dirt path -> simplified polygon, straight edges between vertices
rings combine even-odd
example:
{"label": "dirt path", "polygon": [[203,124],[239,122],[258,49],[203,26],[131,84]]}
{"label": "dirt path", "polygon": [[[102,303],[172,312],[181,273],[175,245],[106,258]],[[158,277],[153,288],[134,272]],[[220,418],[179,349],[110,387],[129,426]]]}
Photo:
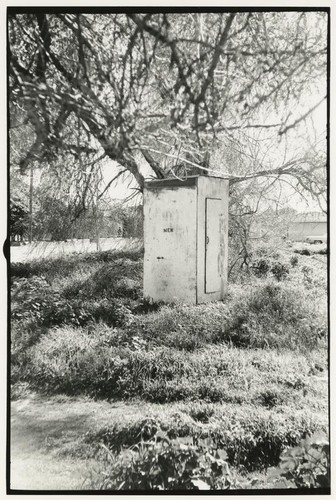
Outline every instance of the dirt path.
{"label": "dirt path", "polygon": [[[60,453],[70,449],[76,450],[86,432],[94,430],[108,424],[113,420],[124,417],[126,409],[124,403],[113,404],[88,400],[63,397],[57,397],[47,398],[33,394],[26,398],[11,402],[11,409],[11,488],[23,490],[72,490],[89,489],[90,470],[97,464],[94,460],[68,458],[66,453]],[[127,415],[136,414],[139,410],[137,405],[127,405]]]}
{"label": "dirt path", "polygon": [[[57,452],[64,441],[70,440],[76,428],[76,434],[81,431],[81,420],[75,417],[69,410],[65,412],[60,404],[58,409],[56,405],[49,405],[44,402],[33,397],[13,402],[11,406],[11,465],[10,469],[12,489],[33,490],[75,490],[82,489],[84,481],[88,474],[87,463],[83,460],[74,460],[58,457]],[[55,447],[51,445],[57,443]]]}
{"label": "dirt path", "polygon": [[16,423],[13,427],[13,434],[14,444],[12,444],[11,471],[11,489],[18,490],[82,490],[85,475],[83,469],[79,464],[68,460],[55,458],[38,447],[33,437],[24,433],[21,425]]}

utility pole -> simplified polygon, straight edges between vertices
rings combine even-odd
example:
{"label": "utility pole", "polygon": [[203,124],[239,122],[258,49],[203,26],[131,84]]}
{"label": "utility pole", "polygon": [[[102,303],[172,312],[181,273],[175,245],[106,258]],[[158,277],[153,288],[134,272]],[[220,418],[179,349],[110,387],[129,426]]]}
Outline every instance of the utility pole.
{"label": "utility pole", "polygon": [[97,180],[95,184],[95,194],[94,213],[95,230],[96,248],[98,252],[101,250],[100,244],[100,240],[99,219],[99,194],[98,185],[99,181]]}
{"label": "utility pole", "polygon": [[29,205],[29,242],[31,245],[33,238],[33,173],[34,175],[33,163],[31,163],[30,174],[30,186]]}

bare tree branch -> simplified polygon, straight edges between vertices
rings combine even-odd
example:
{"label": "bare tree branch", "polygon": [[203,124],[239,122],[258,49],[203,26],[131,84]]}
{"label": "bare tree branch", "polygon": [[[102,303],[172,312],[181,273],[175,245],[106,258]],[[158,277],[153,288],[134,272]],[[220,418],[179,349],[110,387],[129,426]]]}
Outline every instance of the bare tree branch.
{"label": "bare tree branch", "polygon": [[302,121],[306,119],[312,112],[320,106],[325,99],[327,99],[327,96],[324,96],[318,103],[311,108],[299,118],[289,125],[285,127],[277,133],[280,135],[280,136],[286,133],[292,128],[293,128]]}

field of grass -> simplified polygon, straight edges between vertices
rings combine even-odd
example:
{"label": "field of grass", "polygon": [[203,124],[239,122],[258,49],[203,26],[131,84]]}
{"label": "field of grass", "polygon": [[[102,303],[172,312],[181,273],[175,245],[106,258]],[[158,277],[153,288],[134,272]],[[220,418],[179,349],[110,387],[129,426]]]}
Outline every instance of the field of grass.
{"label": "field of grass", "polygon": [[[277,466],[284,450],[298,444],[304,438],[318,432],[328,433],[327,269],[325,248],[315,245],[286,246],[279,250],[267,246],[256,248],[249,271],[236,270],[232,273],[228,297],[224,302],[198,306],[150,304],[142,299],[142,252],[107,252],[84,254],[11,264],[11,296],[12,398],[21,398],[23,389],[53,397],[58,394],[71,398],[89,398],[113,403],[126,402],[138,405],[139,410],[122,416],[88,432],[66,451],[72,456],[95,458],[101,467],[91,479],[91,487],[97,489],[200,488],[255,488],[274,487],[273,483],[266,480],[270,467]],[[163,470],[171,472],[163,478]]]}

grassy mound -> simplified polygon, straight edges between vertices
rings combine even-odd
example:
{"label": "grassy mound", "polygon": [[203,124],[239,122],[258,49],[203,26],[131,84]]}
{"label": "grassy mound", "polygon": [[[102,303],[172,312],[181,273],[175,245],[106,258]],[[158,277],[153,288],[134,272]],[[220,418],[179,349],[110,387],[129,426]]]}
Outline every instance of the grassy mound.
{"label": "grassy mound", "polygon": [[[125,415],[122,421],[88,434],[83,443],[94,453],[98,453],[97,443],[103,443],[119,455],[127,447],[136,445],[142,439],[152,438],[161,430],[171,439],[189,438],[193,447],[202,439],[210,439],[213,447],[226,451],[230,465],[251,470],[261,470],[277,463],[284,448],[298,443],[302,437],[327,428],[327,301],[326,256],[321,254],[307,255],[295,253],[291,247],[284,252],[265,252],[265,248],[256,250],[249,271],[240,273],[230,284],[228,296],[223,303],[192,306],[180,304],[150,304],[142,299],[142,253],[117,253],[109,252],[38,261],[12,265],[12,331],[12,381],[49,394],[86,395],[111,401],[139,401],[139,415],[131,419]],[[158,405],[149,416],[142,405]],[[173,447],[171,451],[177,457],[183,456]]]}

